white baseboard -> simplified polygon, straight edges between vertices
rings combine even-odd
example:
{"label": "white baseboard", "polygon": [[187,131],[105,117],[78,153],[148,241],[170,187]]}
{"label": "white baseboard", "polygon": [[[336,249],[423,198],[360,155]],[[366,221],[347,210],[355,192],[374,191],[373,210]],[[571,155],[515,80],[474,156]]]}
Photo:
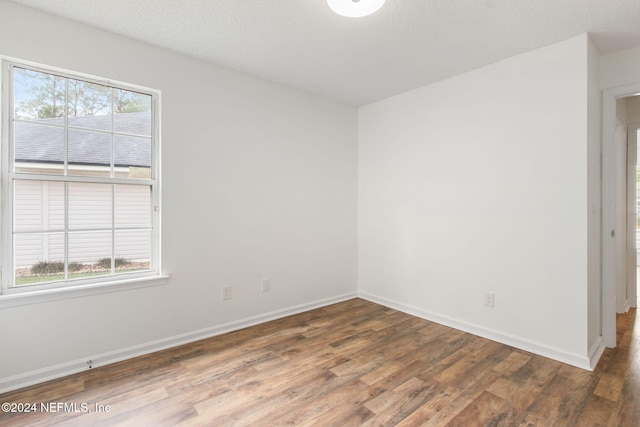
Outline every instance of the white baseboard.
{"label": "white baseboard", "polygon": [[603,353],[606,348],[604,342],[602,335],[596,341],[589,350],[588,354],[590,369],[592,372],[595,368]]}
{"label": "white baseboard", "polygon": [[575,353],[565,351],[515,336],[486,328],[437,314],[426,311],[417,307],[395,301],[368,293],[363,291],[359,291],[358,296],[363,299],[421,318],[494,341],[539,355],[590,371],[594,369],[596,364],[604,349],[600,341],[601,350],[596,346],[593,347],[593,353],[589,352],[589,357]]}
{"label": "white baseboard", "polygon": [[117,350],[87,357],[80,360],[76,360],[0,379],[0,394],[25,387],[84,371],[90,369],[87,363],[89,359],[93,368],[106,365],[128,359],[204,339],[296,314],[355,298],[358,294],[354,292],[270,312],[231,322],[178,335]]}

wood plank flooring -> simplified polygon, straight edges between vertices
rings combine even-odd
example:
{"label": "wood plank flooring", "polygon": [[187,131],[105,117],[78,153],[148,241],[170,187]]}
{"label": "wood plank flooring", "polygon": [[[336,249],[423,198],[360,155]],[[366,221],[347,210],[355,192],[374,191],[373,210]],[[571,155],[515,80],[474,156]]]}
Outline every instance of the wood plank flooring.
{"label": "wood plank flooring", "polygon": [[[32,413],[0,413],[0,426],[101,425],[154,426],[429,426],[640,426],[640,327],[636,327],[636,310],[618,317],[618,349],[606,350],[595,372],[589,372],[395,311],[360,299],[352,300],[183,346],[99,368],[0,396],[0,402],[36,402],[39,411]],[[41,412],[40,403],[51,406],[60,412]]]}

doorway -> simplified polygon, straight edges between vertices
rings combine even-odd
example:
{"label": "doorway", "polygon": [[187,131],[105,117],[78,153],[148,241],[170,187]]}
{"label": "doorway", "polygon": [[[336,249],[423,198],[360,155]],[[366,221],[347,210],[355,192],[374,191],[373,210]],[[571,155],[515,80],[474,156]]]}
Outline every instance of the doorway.
{"label": "doorway", "polygon": [[624,313],[631,307],[637,306],[637,278],[638,198],[637,182],[638,130],[634,125],[640,124],[640,82],[631,85],[605,90],[603,94],[602,201],[602,292],[601,328],[604,346],[611,348],[616,347],[616,313]]}

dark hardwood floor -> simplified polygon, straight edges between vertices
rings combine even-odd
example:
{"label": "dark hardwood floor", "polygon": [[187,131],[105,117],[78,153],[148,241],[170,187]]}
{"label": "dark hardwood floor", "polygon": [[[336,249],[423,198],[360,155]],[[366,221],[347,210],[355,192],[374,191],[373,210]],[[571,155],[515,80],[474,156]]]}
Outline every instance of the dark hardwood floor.
{"label": "dark hardwood floor", "polygon": [[[640,328],[636,327],[636,310],[618,317],[618,348],[606,351],[594,372],[586,371],[417,318],[359,299],[355,299],[228,334],[92,370],[0,396],[0,402],[37,403],[37,413],[0,413],[0,426],[99,425],[158,426],[361,426],[634,426],[640,426]],[[41,402],[60,412],[41,412]]]}

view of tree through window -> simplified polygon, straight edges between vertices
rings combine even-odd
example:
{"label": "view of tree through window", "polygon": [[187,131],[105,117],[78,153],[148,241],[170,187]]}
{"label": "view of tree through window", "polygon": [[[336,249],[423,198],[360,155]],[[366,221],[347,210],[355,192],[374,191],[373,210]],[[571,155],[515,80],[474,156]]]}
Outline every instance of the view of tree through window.
{"label": "view of tree through window", "polygon": [[148,271],[154,268],[152,264],[155,233],[153,226],[155,175],[153,164],[154,137],[153,132],[152,95],[96,82],[15,66],[12,73],[13,116],[10,140],[13,160],[11,166],[13,230],[13,287]]}
{"label": "view of tree through window", "polygon": [[[77,117],[107,115],[111,115],[113,102],[113,110],[115,114],[125,113],[146,112],[150,111],[150,96],[124,90],[114,89],[112,101],[112,88],[105,86],[78,80],[70,79],[32,70],[16,68],[14,73],[15,91],[14,105],[15,113],[15,118],[29,120],[40,119],[63,118],[66,114],[71,117]],[[67,87],[68,83],[68,99],[65,103]]]}

